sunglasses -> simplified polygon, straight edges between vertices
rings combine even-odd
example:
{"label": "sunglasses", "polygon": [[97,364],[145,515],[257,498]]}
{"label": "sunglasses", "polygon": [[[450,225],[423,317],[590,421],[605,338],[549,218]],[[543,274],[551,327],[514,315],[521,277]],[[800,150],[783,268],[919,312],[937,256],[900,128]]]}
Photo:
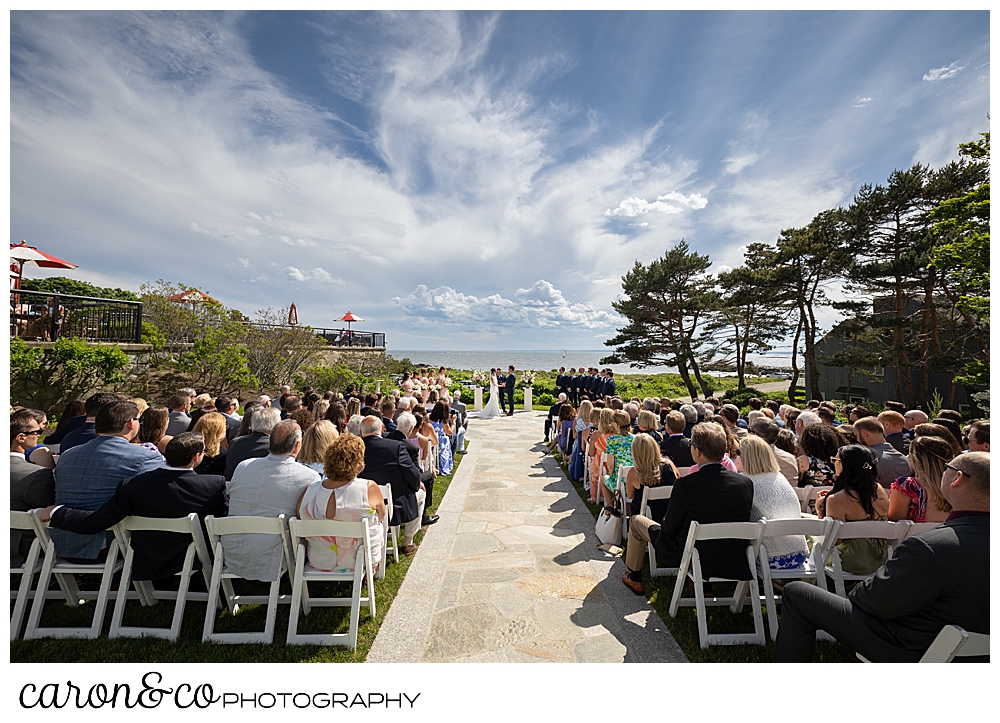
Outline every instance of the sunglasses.
{"label": "sunglasses", "polygon": [[968,477],[971,479],[971,475],[970,475],[957,467],[949,463],[944,464],[945,469],[949,469],[954,471],[963,476]]}
{"label": "sunglasses", "polygon": [[33,430],[26,432],[23,433],[24,436],[39,436],[42,430],[43,429],[35,429],[37,430]]}
{"label": "sunglasses", "polygon": [[841,461],[838,455],[830,458],[830,464],[834,464]]}

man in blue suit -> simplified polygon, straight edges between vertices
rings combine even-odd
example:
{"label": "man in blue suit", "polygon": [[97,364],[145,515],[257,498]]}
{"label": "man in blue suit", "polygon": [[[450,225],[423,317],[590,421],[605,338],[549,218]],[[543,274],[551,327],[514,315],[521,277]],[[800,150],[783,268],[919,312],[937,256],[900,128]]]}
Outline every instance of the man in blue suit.
{"label": "man in blue suit", "polygon": [[606,374],[606,378],[604,386],[603,393],[606,396],[616,396],[616,384],[614,378],[614,372],[609,368],[605,370]]}
{"label": "man in blue suit", "polygon": [[503,403],[505,396],[509,407],[507,411],[507,416],[513,416],[514,410],[514,390],[516,381],[516,377],[514,373],[514,365],[508,365],[508,373],[505,378],[504,388],[501,391],[501,407],[503,408]]}
{"label": "man in blue suit", "polygon": [[556,396],[562,393],[566,393],[567,389],[565,367],[560,367],[555,381],[556,391]]}

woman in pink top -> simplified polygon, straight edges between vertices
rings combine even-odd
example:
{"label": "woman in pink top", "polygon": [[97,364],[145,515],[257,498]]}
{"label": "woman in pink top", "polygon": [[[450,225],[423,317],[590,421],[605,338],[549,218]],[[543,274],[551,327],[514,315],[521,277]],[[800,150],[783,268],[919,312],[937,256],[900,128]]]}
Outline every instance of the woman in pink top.
{"label": "woman in pink top", "polygon": [[[383,498],[376,482],[358,478],[365,465],[365,446],[360,437],[353,435],[342,435],[327,448],[324,459],[325,477],[307,487],[300,498],[297,507],[299,519],[322,519],[353,522],[367,520],[372,557],[373,573],[379,569],[383,561],[386,510]],[[344,537],[308,537],[307,542],[308,562],[314,569],[344,573],[354,573],[357,550],[362,538]]]}

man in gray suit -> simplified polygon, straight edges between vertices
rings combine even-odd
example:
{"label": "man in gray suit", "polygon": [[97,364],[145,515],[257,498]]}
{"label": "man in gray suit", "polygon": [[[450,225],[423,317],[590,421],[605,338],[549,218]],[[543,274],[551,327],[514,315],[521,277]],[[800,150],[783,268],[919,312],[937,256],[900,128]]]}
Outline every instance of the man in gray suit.
{"label": "man in gray suit", "polygon": [[[21,418],[11,423],[10,470],[10,483],[11,510],[27,512],[32,509],[46,507],[54,502],[54,478],[51,470],[28,462],[25,457],[25,452],[36,444],[39,435],[43,430],[34,418]],[[10,534],[10,545],[11,567],[18,567],[24,562],[34,537],[33,533],[11,529]]]}
{"label": "man in gray suit", "polygon": [[191,398],[184,394],[179,393],[173,397],[170,402],[169,422],[165,435],[173,437],[187,431],[191,423],[191,418],[188,413],[191,405]]}
{"label": "man in gray suit", "polygon": [[970,632],[989,634],[990,607],[989,512],[989,453],[971,452],[957,456],[946,467],[940,483],[942,492],[953,510],[945,522],[933,530],[906,539],[872,579],[858,585],[844,598],[804,582],[790,582],[784,586],[780,626],[774,649],[774,662],[812,662],[816,630],[824,630],[872,662],[917,662],[943,627],[952,623]]}
{"label": "man in gray suit", "polygon": [[883,424],[873,417],[866,417],[856,421],[853,426],[854,432],[861,443],[872,449],[878,459],[878,478],[881,485],[888,491],[897,477],[908,477],[912,474],[907,457],[898,452],[886,439]]}

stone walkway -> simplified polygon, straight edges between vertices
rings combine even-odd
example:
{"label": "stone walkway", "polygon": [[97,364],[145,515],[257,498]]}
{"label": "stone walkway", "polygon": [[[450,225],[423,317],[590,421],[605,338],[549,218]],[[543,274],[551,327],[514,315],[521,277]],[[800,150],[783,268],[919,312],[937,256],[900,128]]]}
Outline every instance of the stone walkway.
{"label": "stone walkway", "polygon": [[545,412],[519,412],[512,418],[470,421],[469,450],[438,511],[440,522],[429,528],[367,658],[368,662],[686,662],[686,658],[648,601],[629,592],[619,581],[624,563],[598,550],[593,518],[542,442]]}

